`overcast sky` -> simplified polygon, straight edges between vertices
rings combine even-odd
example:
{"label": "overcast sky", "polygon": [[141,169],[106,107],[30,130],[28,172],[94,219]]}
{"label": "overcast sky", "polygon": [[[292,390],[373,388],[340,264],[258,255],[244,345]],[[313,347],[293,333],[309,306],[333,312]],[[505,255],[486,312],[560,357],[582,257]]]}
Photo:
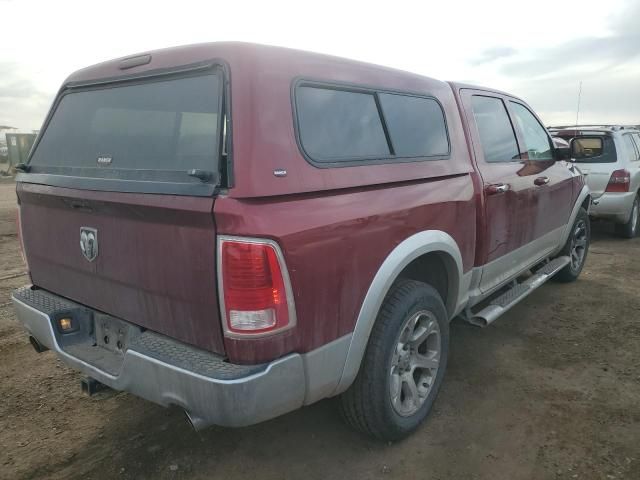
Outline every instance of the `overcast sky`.
{"label": "overcast sky", "polygon": [[100,61],[162,47],[219,40],[239,40],[291,47],[373,62],[445,80],[459,80],[509,91],[527,100],[548,124],[575,123],[579,81],[583,81],[580,121],[584,123],[640,123],[640,0],[562,0],[511,1],[479,0],[470,2],[400,1],[255,1],[227,0],[222,2],[117,0],[100,2],[65,0],[0,0],[0,124],[26,129],[39,128],[61,82],[73,71]]}

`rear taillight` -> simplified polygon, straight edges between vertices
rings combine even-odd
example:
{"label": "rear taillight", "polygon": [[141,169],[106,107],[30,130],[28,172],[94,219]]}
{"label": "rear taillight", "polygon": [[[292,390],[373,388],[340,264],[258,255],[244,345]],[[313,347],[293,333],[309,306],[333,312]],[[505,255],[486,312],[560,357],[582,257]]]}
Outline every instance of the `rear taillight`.
{"label": "rear taillight", "polygon": [[628,192],[630,187],[630,172],[624,169],[616,170],[612,173],[607,186],[606,192]]}
{"label": "rear taillight", "polygon": [[20,248],[20,252],[24,263],[28,271],[28,265],[25,253],[22,232],[21,222],[20,211],[19,207],[16,212],[16,228],[19,241]]}
{"label": "rear taillight", "polygon": [[267,240],[220,236],[218,240],[218,277],[223,327],[227,336],[263,336],[273,334],[293,327],[296,321],[294,304],[288,274],[281,250],[275,242]]}

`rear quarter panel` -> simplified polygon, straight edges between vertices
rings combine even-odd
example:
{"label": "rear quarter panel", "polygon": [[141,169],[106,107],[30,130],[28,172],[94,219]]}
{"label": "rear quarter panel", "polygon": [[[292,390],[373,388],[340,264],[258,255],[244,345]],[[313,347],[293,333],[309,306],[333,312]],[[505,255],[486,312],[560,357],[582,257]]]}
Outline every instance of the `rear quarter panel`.
{"label": "rear quarter panel", "polygon": [[329,195],[299,195],[266,199],[235,199],[228,197],[218,198],[214,207],[218,233],[271,238],[277,241],[282,248],[293,287],[298,323],[291,331],[269,338],[245,340],[225,339],[225,348],[231,361],[242,363],[267,361],[292,351],[306,352],[327,343],[352,331],[362,302],[377,270],[394,247],[411,235],[424,230],[442,230],[452,236],[460,248],[465,272],[471,268],[474,259],[476,206],[473,183],[470,174],[446,178],[357,189],[334,191]]}

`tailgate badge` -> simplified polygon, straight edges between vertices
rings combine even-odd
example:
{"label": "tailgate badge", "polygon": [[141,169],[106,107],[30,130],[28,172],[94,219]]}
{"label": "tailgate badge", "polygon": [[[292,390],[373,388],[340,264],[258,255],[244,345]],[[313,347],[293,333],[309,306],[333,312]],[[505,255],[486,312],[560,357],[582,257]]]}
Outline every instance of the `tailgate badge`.
{"label": "tailgate badge", "polygon": [[98,244],[97,229],[86,227],[80,227],[80,246],[83,256],[91,263],[98,255]]}
{"label": "tailgate badge", "polygon": [[114,158],[110,155],[99,155],[97,158],[97,164],[103,166],[107,166],[111,164],[113,159]]}

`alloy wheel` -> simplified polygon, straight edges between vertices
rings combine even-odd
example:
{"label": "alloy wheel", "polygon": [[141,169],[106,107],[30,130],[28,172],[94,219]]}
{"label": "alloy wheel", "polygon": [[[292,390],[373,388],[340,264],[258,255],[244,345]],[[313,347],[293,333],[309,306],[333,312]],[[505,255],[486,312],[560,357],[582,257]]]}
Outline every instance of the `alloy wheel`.
{"label": "alloy wheel", "polygon": [[587,227],[584,220],[580,220],[574,227],[571,245],[570,254],[571,266],[574,271],[577,271],[581,266],[584,260],[587,246]]}
{"label": "alloy wheel", "polygon": [[431,312],[424,310],[416,313],[409,317],[402,326],[391,362],[390,375],[390,395],[393,408],[398,415],[406,417],[415,414],[424,403],[434,385],[440,362],[441,348],[441,341],[440,328],[436,318]]}

